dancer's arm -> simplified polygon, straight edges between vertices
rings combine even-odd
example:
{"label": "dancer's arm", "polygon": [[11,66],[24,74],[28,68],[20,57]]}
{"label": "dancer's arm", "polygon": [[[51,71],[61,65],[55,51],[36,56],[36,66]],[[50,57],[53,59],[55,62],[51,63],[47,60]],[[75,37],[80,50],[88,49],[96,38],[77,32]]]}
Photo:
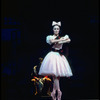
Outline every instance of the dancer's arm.
{"label": "dancer's arm", "polygon": [[72,40],[69,38],[64,40],[63,40],[57,43],[61,44],[64,43],[68,43]]}
{"label": "dancer's arm", "polygon": [[50,42],[53,43],[58,43],[65,40],[66,39],[60,38],[62,39],[51,39]]}

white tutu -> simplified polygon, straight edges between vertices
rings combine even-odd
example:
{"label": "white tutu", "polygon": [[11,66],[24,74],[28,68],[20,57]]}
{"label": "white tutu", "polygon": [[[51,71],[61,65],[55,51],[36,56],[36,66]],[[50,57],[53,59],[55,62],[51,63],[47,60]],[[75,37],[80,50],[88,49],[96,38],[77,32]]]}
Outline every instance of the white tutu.
{"label": "white tutu", "polygon": [[59,77],[57,76],[64,77],[69,77],[73,75],[69,64],[67,60],[63,54],[62,57],[59,53],[59,52],[50,51],[45,57],[40,67],[39,74],[40,75],[47,76],[45,75],[50,76],[54,76]]}

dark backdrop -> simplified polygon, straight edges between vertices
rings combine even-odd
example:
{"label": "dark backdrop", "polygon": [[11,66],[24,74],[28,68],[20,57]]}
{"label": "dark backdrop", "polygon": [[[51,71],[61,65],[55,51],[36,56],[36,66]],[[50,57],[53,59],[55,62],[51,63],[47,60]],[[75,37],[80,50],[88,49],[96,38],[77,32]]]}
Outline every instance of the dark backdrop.
{"label": "dark backdrop", "polygon": [[[99,54],[98,45],[99,37],[98,25],[99,21],[98,20],[99,15],[98,12],[98,0],[2,0],[1,3],[1,60],[2,58],[1,65],[1,82],[2,100],[12,100],[10,99],[17,100],[31,100],[33,95],[32,91],[32,87],[30,79],[31,79],[31,74],[33,66],[38,64],[39,62],[39,57],[43,57],[43,59],[48,52],[49,52],[49,47],[47,43],[46,45],[46,37],[48,34],[52,34],[52,29],[51,25],[53,20],[56,21],[62,21],[61,34],[63,36],[67,33],[71,39],[71,40],[70,44],[66,44],[64,45],[65,55],[67,57],[70,64],[73,72],[73,76],[69,79],[65,78],[61,78],[60,81],[61,89],[63,93],[63,94],[62,98],[66,100],[69,99],[94,99],[99,98],[98,92],[99,82],[98,84],[99,77],[98,73],[99,75],[98,52]],[[67,46],[68,47],[68,51],[66,53],[66,51]]]}

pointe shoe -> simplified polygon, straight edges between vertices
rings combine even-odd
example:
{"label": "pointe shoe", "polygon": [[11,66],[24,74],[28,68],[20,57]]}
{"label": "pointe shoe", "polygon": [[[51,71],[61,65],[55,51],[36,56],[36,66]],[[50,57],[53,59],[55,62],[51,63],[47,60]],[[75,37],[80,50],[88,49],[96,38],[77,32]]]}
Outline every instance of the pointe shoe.
{"label": "pointe shoe", "polygon": [[55,96],[56,92],[57,91],[53,91],[52,93],[51,91],[51,96],[53,100],[56,100],[56,94]]}
{"label": "pointe shoe", "polygon": [[61,100],[62,93],[59,89],[58,92],[57,100]]}

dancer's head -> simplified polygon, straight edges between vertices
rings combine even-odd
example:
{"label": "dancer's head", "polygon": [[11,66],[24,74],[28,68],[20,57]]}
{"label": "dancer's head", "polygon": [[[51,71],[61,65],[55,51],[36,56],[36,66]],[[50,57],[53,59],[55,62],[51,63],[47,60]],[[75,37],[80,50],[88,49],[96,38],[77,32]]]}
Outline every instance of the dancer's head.
{"label": "dancer's head", "polygon": [[60,30],[61,22],[58,22],[58,23],[54,21],[52,22],[53,30],[54,35],[59,35]]}

